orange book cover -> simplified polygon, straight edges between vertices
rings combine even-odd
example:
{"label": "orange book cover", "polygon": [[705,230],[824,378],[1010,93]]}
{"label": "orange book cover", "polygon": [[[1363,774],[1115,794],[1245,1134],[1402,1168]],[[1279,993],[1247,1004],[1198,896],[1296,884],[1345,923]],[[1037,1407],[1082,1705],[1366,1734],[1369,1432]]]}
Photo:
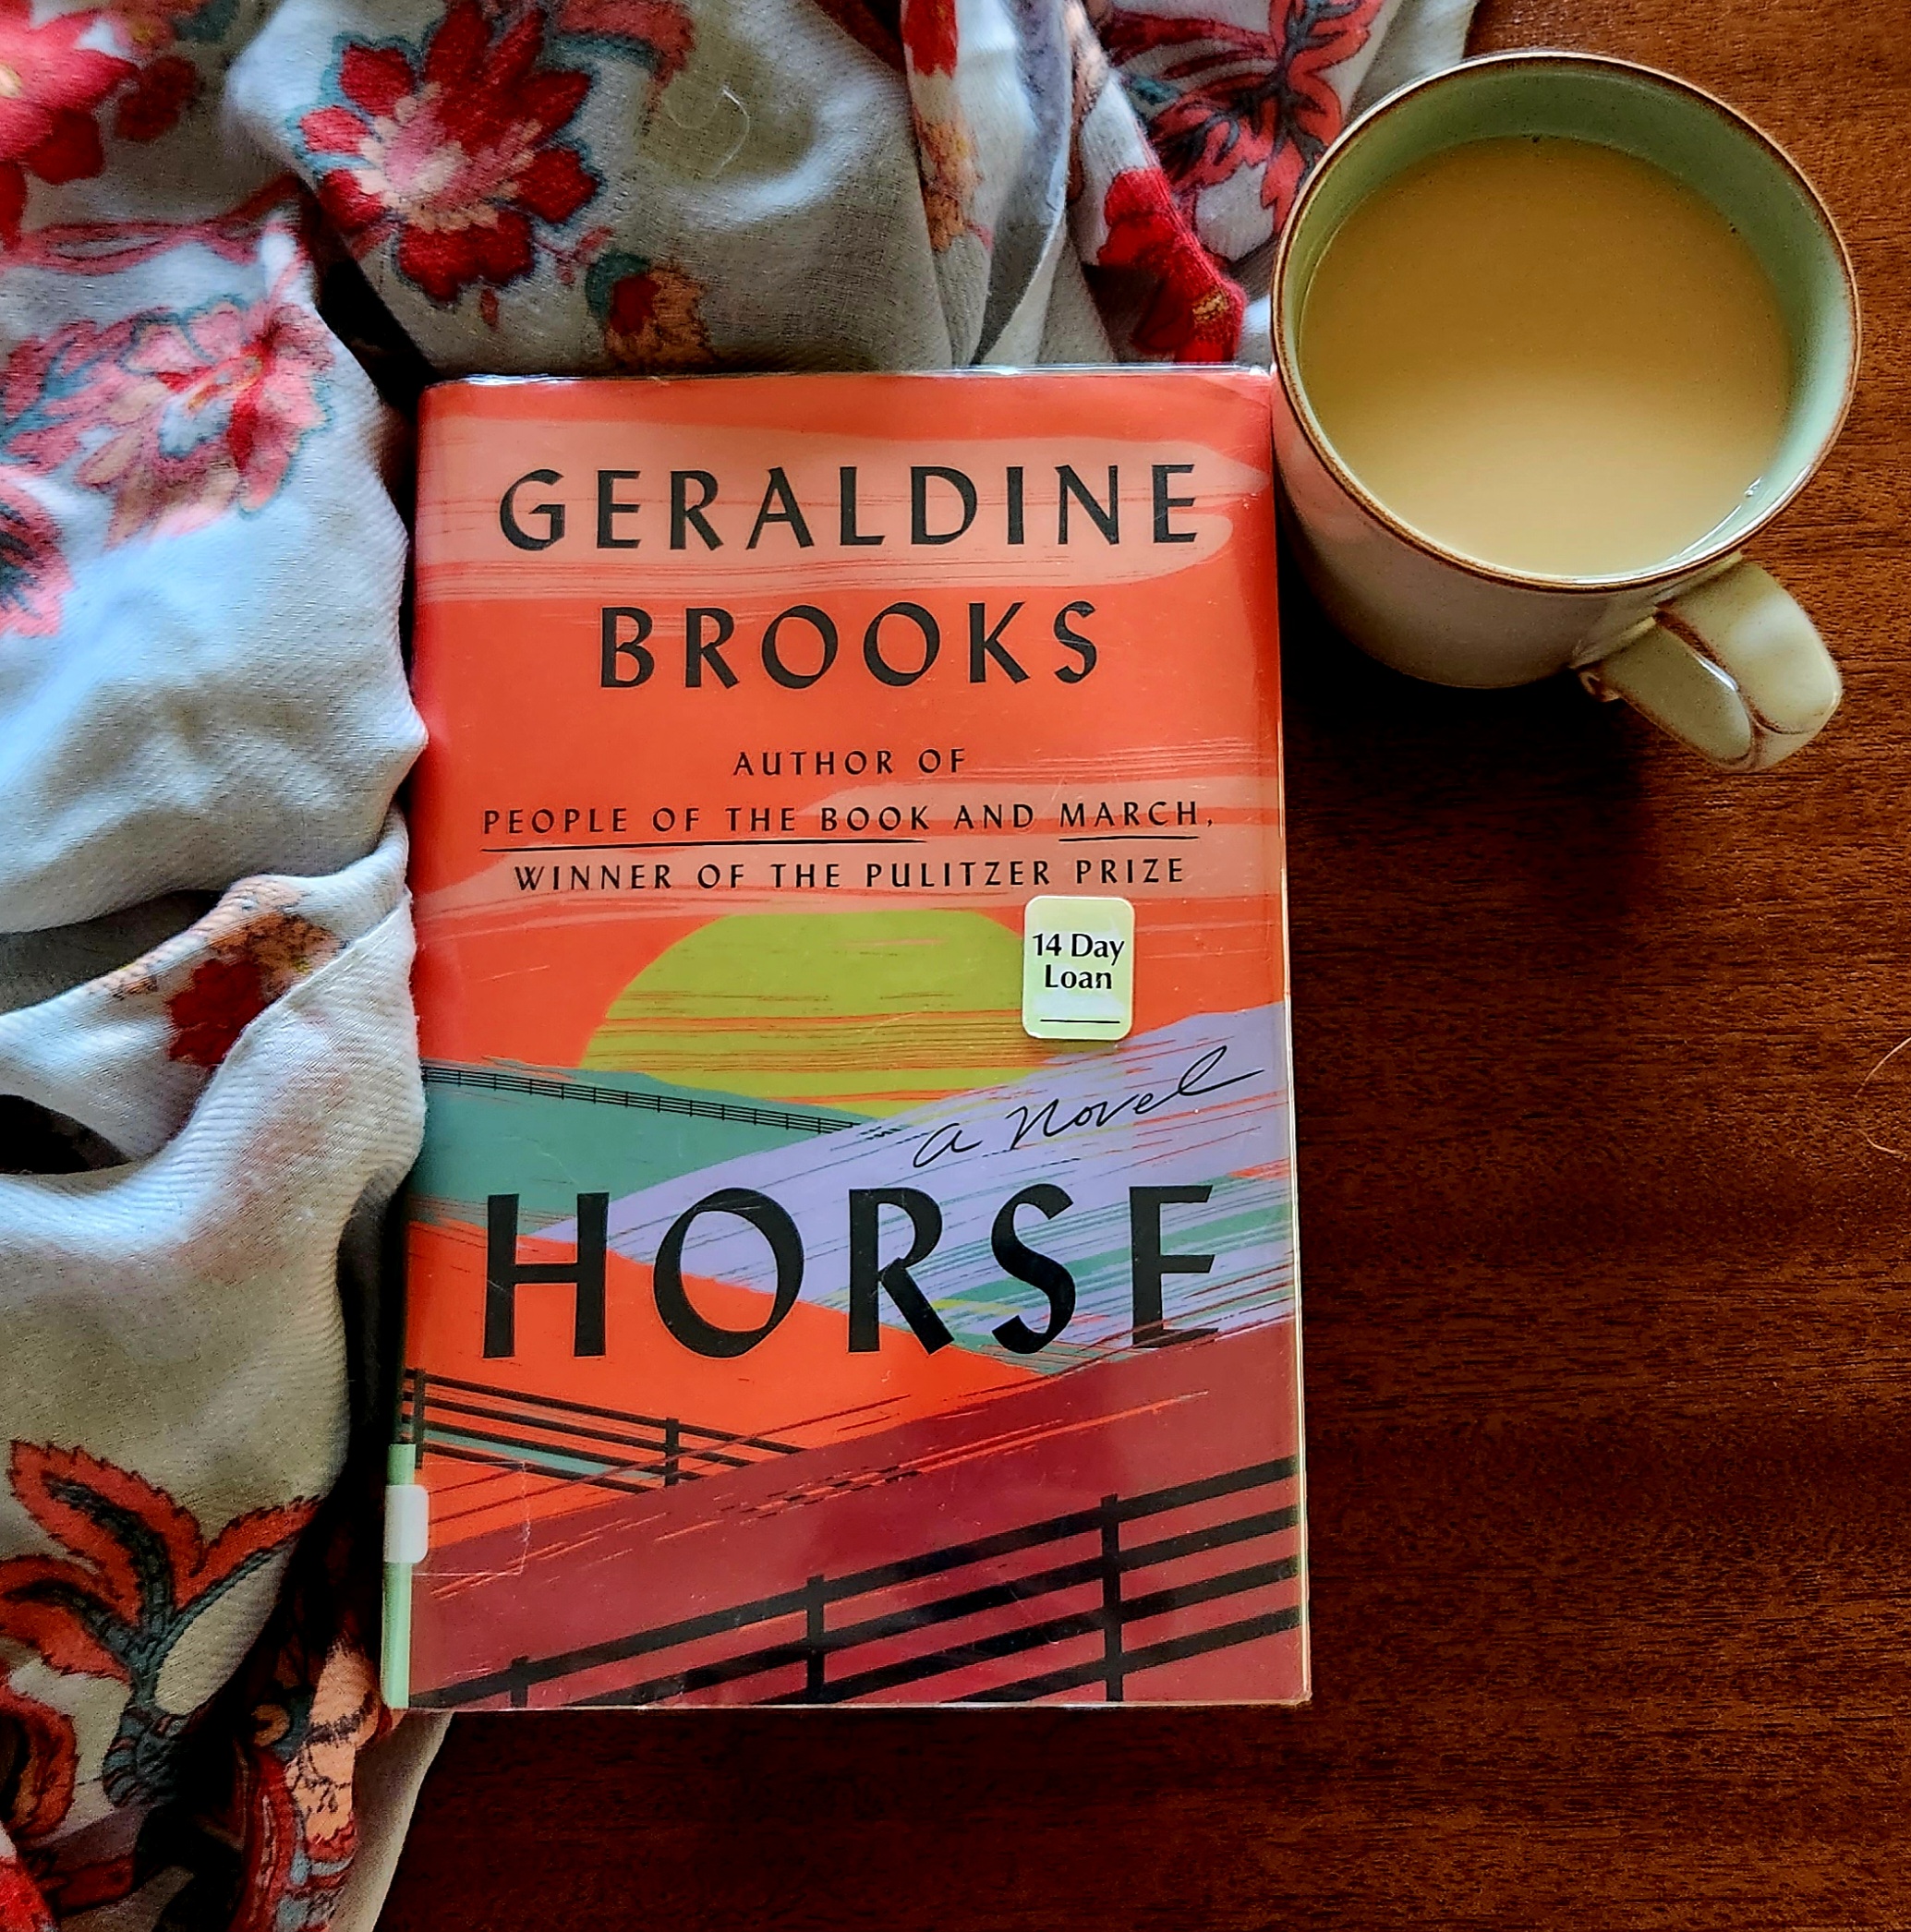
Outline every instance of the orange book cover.
{"label": "orange book cover", "polygon": [[1258,371],[1126,370],[454,382],[427,394],[420,439],[415,683],[430,734],[411,801],[427,1140],[409,1190],[406,1340],[387,1529],[386,1684],[394,1703],[453,1706],[1299,1701],[1309,1688],[1269,398]]}

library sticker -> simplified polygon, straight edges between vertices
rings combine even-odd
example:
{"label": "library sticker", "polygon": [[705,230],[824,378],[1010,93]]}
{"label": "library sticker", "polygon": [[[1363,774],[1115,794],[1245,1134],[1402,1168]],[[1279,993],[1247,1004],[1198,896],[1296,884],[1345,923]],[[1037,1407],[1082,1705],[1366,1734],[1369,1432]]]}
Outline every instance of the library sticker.
{"label": "library sticker", "polygon": [[1027,901],[1024,919],[1022,1013],[1023,1030],[1033,1037],[1061,1040],[1121,1039],[1132,1029],[1134,915],[1131,902],[1122,898],[1040,895]]}

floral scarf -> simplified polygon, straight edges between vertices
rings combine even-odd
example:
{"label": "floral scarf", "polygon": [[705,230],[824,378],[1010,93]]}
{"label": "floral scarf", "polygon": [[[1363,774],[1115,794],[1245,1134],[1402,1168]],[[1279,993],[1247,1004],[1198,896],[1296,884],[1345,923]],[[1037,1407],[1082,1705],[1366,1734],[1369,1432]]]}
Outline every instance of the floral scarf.
{"label": "floral scarf", "polygon": [[79,1921],[121,1931],[370,1926],[431,1733],[380,1706],[369,1643],[384,1336],[380,1217],[416,1150],[420,1120],[397,789],[422,740],[402,670],[407,410],[434,375],[1249,358],[1266,355],[1265,256],[1301,180],[1360,100],[1458,55],[1470,0],[0,0],[0,1932]]}

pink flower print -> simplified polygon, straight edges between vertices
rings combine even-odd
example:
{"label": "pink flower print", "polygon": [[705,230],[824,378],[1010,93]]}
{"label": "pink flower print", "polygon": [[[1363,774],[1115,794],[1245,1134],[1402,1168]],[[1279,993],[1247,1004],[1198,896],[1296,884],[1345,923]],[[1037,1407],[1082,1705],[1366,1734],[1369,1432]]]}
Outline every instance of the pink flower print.
{"label": "pink flower print", "polygon": [[165,537],[201,527],[231,509],[257,511],[277,492],[304,438],[326,420],[320,387],[333,360],[323,325],[300,308],[267,301],[249,308],[223,301],[195,315],[155,318],[139,323],[115,366],[103,367],[96,417],[110,432],[75,468],[75,480],[115,496],[107,542],[115,545],[144,532]]}
{"label": "pink flower print", "polygon": [[346,103],[311,111],[298,124],[312,154],[348,157],[347,163],[321,174],[317,189],[327,212],[362,255],[394,235],[397,271],[433,301],[450,307],[475,283],[499,288],[529,273],[534,262],[533,222],[562,226],[593,198],[600,186],[575,147],[551,139],[574,117],[588,93],[587,72],[538,68],[545,28],[536,10],[505,30],[496,42],[476,0],[458,0],[429,39],[420,61],[408,44],[349,44],[339,61],[338,87]]}

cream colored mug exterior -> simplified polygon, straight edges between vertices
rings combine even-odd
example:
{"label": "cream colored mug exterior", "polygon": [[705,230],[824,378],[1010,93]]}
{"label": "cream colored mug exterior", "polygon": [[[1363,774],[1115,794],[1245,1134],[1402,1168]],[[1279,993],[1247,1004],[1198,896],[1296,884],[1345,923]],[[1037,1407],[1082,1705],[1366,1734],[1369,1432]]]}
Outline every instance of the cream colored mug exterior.
{"label": "cream colored mug exterior", "polygon": [[[1472,60],[1383,102],[1340,136],[1303,190],[1276,259],[1272,299],[1276,347],[1275,444],[1300,567],[1331,618],[1371,654],[1408,674],[1447,685],[1504,688],[1576,668],[1595,695],[1624,698],[1716,764],[1737,771],[1767,768],[1809,741],[1836,709],[1842,688],[1836,667],[1804,610],[1768,574],[1742,558],[1742,544],[1802,488],[1834,439],[1848,402],[1857,356],[1857,308],[1847,259],[1828,214],[1793,164],[1749,124],[1687,84],[1624,63],[1566,54],[1517,54]],[[1496,133],[1557,132],[1608,139],[1666,166],[1718,202],[1729,203],[1704,172],[1733,153],[1721,130],[1763,170],[1730,186],[1750,204],[1725,208],[1775,272],[1799,365],[1792,422],[1758,499],[1701,545],[1655,570],[1621,578],[1544,578],[1495,570],[1446,551],[1390,515],[1338,461],[1307,405],[1293,351],[1304,286],[1325,240],[1307,225],[1319,196],[1336,191],[1335,174],[1385,141],[1382,180],[1428,152]],[[1706,138],[1690,147],[1625,122],[1608,128],[1599,93],[1613,89],[1619,108],[1644,102],[1678,129],[1687,115]],[[1769,204],[1775,177],[1796,197],[1791,229],[1744,218]],[[1802,252],[1796,243],[1800,213],[1816,224],[1817,248]]]}

